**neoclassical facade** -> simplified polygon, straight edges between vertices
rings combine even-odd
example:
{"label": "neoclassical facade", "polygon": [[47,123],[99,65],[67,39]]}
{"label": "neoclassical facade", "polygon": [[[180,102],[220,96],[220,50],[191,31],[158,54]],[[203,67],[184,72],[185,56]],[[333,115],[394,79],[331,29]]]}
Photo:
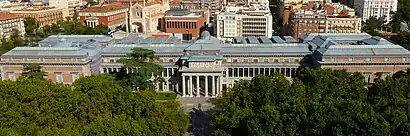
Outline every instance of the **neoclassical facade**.
{"label": "neoclassical facade", "polygon": [[122,65],[116,61],[131,52],[131,49],[136,47],[154,50],[160,58],[157,63],[161,64],[164,68],[162,75],[167,82],[157,84],[157,90],[172,91],[179,93],[182,97],[214,97],[220,94],[228,88],[232,87],[235,81],[242,79],[250,79],[260,74],[269,75],[275,72],[283,73],[289,79],[294,76],[299,66],[299,62],[309,51],[307,44],[294,43],[286,43],[282,39],[283,43],[265,43],[253,44],[249,43],[237,44],[224,44],[219,40],[212,36],[206,31],[201,34],[201,38],[192,43],[180,43],[174,40],[157,41],[151,40],[149,42],[134,38],[130,38],[109,46],[103,50],[102,55],[101,72],[106,73],[115,72],[121,70]]}
{"label": "neoclassical facade", "polygon": [[198,39],[193,42],[185,43],[178,41],[176,37],[166,38],[145,38],[132,35],[119,40],[103,36],[51,36],[40,43],[41,47],[18,47],[1,56],[0,67],[2,80],[14,80],[20,76],[22,67],[31,63],[40,63],[49,74],[48,78],[56,82],[70,84],[80,76],[87,76],[95,74],[106,74],[123,70],[130,72],[137,70],[136,68],[130,69],[124,69],[118,60],[130,54],[132,48],[141,48],[153,50],[159,58],[155,63],[162,65],[164,69],[161,76],[166,80],[162,83],[157,83],[156,87],[157,91],[173,91],[184,97],[216,97],[234,85],[236,81],[243,79],[248,80],[258,75],[271,75],[276,72],[282,74],[289,80],[296,76],[299,67],[304,66],[337,69],[342,69],[352,72],[363,72],[365,82],[372,83],[377,76],[385,77],[399,71],[410,69],[410,52],[402,47],[391,43],[381,37],[373,37],[365,33],[310,34],[299,39],[298,41],[287,36],[281,37],[277,36],[269,37],[236,37],[233,43],[224,43],[211,35],[205,30]]}

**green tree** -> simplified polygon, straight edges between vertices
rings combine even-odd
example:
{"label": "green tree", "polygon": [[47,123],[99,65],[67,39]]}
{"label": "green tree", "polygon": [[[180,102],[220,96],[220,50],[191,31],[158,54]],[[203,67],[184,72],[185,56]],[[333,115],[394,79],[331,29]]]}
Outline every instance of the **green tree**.
{"label": "green tree", "polygon": [[16,81],[0,81],[0,122],[0,135],[96,135],[142,135],[153,136],[162,135],[179,136],[184,134],[188,128],[189,120],[188,116],[184,112],[177,101],[159,102],[155,101],[154,94],[150,91],[146,91],[132,92],[128,87],[124,87],[116,82],[112,76],[106,75],[99,75],[97,76],[83,77],[79,79],[71,86],[54,83],[50,81],[37,78],[20,78]]}
{"label": "green tree", "polygon": [[[212,121],[213,135],[259,135],[263,136],[278,135],[391,135],[398,134],[402,135],[407,133],[408,125],[409,121],[405,120],[397,127],[393,127],[391,121],[379,110],[374,108],[375,105],[369,101],[369,96],[372,92],[365,88],[364,77],[359,73],[351,73],[339,70],[321,69],[309,69],[303,68],[298,72],[298,76],[290,82],[279,73],[269,77],[261,75],[254,78],[250,81],[239,81],[221,97],[217,99],[216,106],[217,110]],[[398,127],[401,133],[396,133]],[[401,115],[409,115],[402,112]],[[382,100],[377,102],[384,103]],[[408,99],[407,97],[400,100]]]}
{"label": "green tree", "polygon": [[7,52],[15,47],[14,44],[14,42],[8,38],[3,38],[5,37],[1,38],[0,43],[1,41],[0,54],[3,54]]}
{"label": "green tree", "polygon": [[13,41],[15,46],[24,46],[24,44],[25,42],[20,33],[17,29],[13,29],[12,32],[11,36],[10,34],[10,39]]}
{"label": "green tree", "polygon": [[[127,56],[129,57],[123,58],[122,58],[118,61],[124,64],[124,70],[116,74],[117,79],[121,81],[125,84],[129,86],[136,87],[133,89],[146,90],[154,90],[154,83],[163,81],[159,75],[162,72],[163,68],[162,66],[154,62],[154,61],[158,60],[158,57],[156,56],[154,51],[146,49],[140,48],[134,48],[133,50],[132,48],[132,53]],[[126,74],[126,69],[133,69],[136,68],[136,69],[132,74],[131,72],[127,73]]]}
{"label": "green tree", "polygon": [[36,18],[27,17],[29,18],[25,18],[24,22],[26,35],[29,37],[32,37],[36,35],[36,31],[37,31],[39,27],[35,19]]}
{"label": "green tree", "polygon": [[362,26],[362,31],[366,32],[367,33],[368,33],[373,36],[377,36],[380,35],[377,30],[381,25],[379,19],[378,19],[375,17],[370,17],[370,18],[366,20],[366,23],[365,21],[363,28]]}
{"label": "green tree", "polygon": [[403,21],[402,17],[401,19],[402,13],[400,12],[395,12],[392,18],[392,21],[389,22],[389,24],[391,27],[393,32],[395,32],[395,33],[400,31],[401,23]]}
{"label": "green tree", "polygon": [[405,48],[409,50],[410,48],[410,32],[401,32],[397,33],[397,35],[394,35],[390,37],[390,40],[396,44],[400,45]]}
{"label": "green tree", "polygon": [[45,72],[41,70],[43,68],[39,65],[41,64],[35,63],[34,63],[24,66],[22,74],[23,77],[28,78],[38,78],[43,79],[45,75],[46,76],[47,76],[46,72]]}

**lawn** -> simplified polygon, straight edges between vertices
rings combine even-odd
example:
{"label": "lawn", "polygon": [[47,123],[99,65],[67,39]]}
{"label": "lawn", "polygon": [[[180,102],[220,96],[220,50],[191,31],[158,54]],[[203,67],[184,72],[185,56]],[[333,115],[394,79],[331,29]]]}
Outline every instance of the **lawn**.
{"label": "lawn", "polygon": [[157,92],[156,95],[156,100],[175,100],[176,98],[176,94],[172,92]]}

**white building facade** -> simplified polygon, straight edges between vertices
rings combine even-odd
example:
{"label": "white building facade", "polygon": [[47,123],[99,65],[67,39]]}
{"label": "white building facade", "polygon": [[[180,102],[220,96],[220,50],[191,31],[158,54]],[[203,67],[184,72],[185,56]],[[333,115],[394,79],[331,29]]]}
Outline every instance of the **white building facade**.
{"label": "white building facade", "polygon": [[396,0],[355,0],[354,3],[354,7],[356,12],[358,16],[361,16],[363,21],[365,21],[371,17],[381,18],[382,19],[387,23],[392,20],[392,18],[393,14],[390,13],[398,11],[397,10],[397,5],[398,1]]}
{"label": "white building facade", "polygon": [[249,6],[231,6],[225,7],[221,13],[218,13],[214,19],[215,27],[214,32],[217,38],[223,40],[231,41],[233,37],[240,36],[246,37],[250,36],[254,36],[258,37],[262,36],[271,37],[272,35],[272,27],[273,19],[269,9],[266,5],[253,5]]}

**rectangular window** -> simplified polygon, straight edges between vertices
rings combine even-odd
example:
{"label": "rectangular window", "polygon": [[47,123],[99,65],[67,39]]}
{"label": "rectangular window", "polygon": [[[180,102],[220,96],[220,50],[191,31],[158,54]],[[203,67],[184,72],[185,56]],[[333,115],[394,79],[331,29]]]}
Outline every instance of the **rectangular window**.
{"label": "rectangular window", "polygon": [[274,62],[279,62],[279,59],[274,59]]}
{"label": "rectangular window", "polygon": [[254,59],[253,62],[258,62],[258,59]]}
{"label": "rectangular window", "polygon": [[255,76],[259,75],[259,68],[255,68],[254,72],[255,70]]}
{"label": "rectangular window", "polygon": [[232,68],[228,68],[228,77],[232,77],[233,74],[231,73],[233,72]]}
{"label": "rectangular window", "polygon": [[249,68],[249,73],[250,77],[254,77],[254,68]]}
{"label": "rectangular window", "polygon": [[268,76],[269,74],[269,68],[265,68],[265,70],[264,74]]}
{"label": "rectangular window", "polygon": [[173,70],[172,68],[168,68],[168,77],[171,77],[173,73],[172,74]]}
{"label": "rectangular window", "polygon": [[366,58],[365,60],[366,62],[370,62],[371,60],[371,58]]}
{"label": "rectangular window", "polygon": [[386,62],[390,61],[390,58],[386,57],[384,59],[385,63]]}
{"label": "rectangular window", "polygon": [[248,61],[248,59],[243,59],[243,62],[247,63]]}
{"label": "rectangular window", "polygon": [[264,62],[268,62],[268,59],[264,59]]}
{"label": "rectangular window", "polygon": [[15,73],[13,72],[8,72],[8,79],[14,81],[15,81]]}
{"label": "rectangular window", "polygon": [[62,83],[63,81],[63,77],[61,72],[55,72],[56,80],[57,83]]}
{"label": "rectangular window", "polygon": [[244,70],[243,69],[245,68],[239,68],[239,77],[244,77]]}
{"label": "rectangular window", "polygon": [[353,62],[354,60],[354,58],[349,58],[348,60],[349,62]]}
{"label": "rectangular window", "polygon": [[301,60],[297,59],[294,59],[294,62],[299,62]]}
{"label": "rectangular window", "polygon": [[234,68],[234,77],[238,77],[238,68]]}
{"label": "rectangular window", "polygon": [[290,62],[289,59],[284,59],[284,62]]}
{"label": "rectangular window", "polygon": [[233,59],[233,62],[236,63],[239,61],[237,59]]}
{"label": "rectangular window", "polygon": [[79,73],[77,72],[73,72],[71,73],[72,77],[72,82],[75,82],[79,77]]}
{"label": "rectangular window", "polygon": [[174,59],[170,59],[167,61],[171,62],[174,62]]}
{"label": "rectangular window", "polygon": [[244,68],[244,77],[248,77],[249,76],[248,72],[248,68]]}
{"label": "rectangular window", "polygon": [[163,71],[163,77],[168,77],[168,72],[167,68],[164,68]]}

